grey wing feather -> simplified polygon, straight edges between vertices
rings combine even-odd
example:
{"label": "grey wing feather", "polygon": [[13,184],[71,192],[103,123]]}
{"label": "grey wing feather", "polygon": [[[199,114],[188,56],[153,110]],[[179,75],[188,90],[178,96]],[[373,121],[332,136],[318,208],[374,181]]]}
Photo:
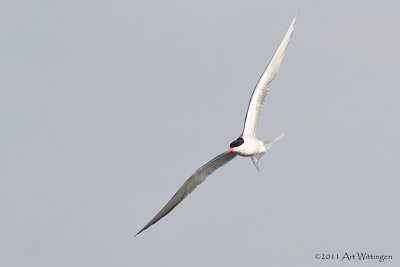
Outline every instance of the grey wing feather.
{"label": "grey wing feather", "polygon": [[264,103],[269,90],[270,85],[277,73],[280,67],[293,32],[296,22],[297,16],[295,16],[288,30],[273,57],[264,71],[259,80],[254,90],[250,99],[244,125],[243,133],[242,135],[246,136],[255,137],[255,133],[257,125],[261,115],[262,109]]}
{"label": "grey wing feather", "polygon": [[233,153],[222,153],[217,156],[208,162],[200,168],[191,176],[185,182],[168,202],[150,222],[138,232],[135,236],[139,234],[157,222],[166,215],[172,210],[189,194],[200,184],[211,174],[234,158],[237,155]]}

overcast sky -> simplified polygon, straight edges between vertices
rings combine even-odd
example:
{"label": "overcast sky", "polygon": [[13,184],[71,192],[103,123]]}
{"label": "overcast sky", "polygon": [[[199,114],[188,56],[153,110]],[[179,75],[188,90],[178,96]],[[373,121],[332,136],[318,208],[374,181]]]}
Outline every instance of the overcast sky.
{"label": "overcast sky", "polygon": [[[399,163],[400,137],[399,114],[400,27],[399,4],[395,1],[190,1],[48,1],[6,1],[0,2],[0,265],[9,267],[118,266],[355,266],[359,261],[315,260],[316,253],[338,254],[363,252],[393,256],[384,266],[400,266]],[[248,158],[237,158],[212,175],[173,211],[139,236],[132,238],[159,210],[181,185],[197,168],[222,151],[241,133],[249,97],[261,73],[274,53],[296,12],[298,16],[297,26],[279,74],[272,84],[257,133],[263,140],[285,133],[284,137],[260,161],[259,173]],[[378,260],[363,261],[361,266],[377,266]]]}

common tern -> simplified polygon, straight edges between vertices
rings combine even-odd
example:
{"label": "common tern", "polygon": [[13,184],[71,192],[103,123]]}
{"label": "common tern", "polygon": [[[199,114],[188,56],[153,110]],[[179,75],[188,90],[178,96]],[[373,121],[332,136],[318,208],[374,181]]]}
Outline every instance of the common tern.
{"label": "common tern", "polygon": [[218,169],[230,161],[238,155],[251,158],[254,165],[259,171],[258,163],[259,159],[268,151],[271,146],[283,136],[283,133],[279,136],[266,141],[261,141],[256,138],[256,128],[262,112],[262,108],[269,90],[271,83],[275,77],[282,62],[287,48],[296,24],[297,14],[293,19],[282,41],[274,55],[258,81],[250,99],[246,115],[243,131],[239,138],[231,142],[227,151],[218,155],[201,167],[193,174],[185,182],[167,203],[150,222],[145,225],[135,236],[136,236],[157,222],[171,211],[189,194],[211,174]]}

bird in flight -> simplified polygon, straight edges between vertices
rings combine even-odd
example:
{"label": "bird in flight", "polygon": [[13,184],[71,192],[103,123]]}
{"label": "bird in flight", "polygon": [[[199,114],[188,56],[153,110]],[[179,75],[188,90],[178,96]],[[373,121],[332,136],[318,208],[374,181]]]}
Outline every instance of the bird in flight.
{"label": "bird in flight", "polygon": [[211,174],[218,169],[230,161],[238,155],[251,158],[254,165],[259,171],[258,163],[259,159],[266,153],[273,144],[281,138],[283,134],[279,136],[266,141],[261,141],[256,138],[256,128],[261,115],[263,105],[269,91],[270,85],[277,73],[280,67],[296,24],[297,14],[293,19],[280,45],[266,68],[260,78],[251,96],[246,114],[243,131],[239,138],[230,143],[228,150],[218,155],[201,167],[193,174],[185,182],[161,210],[157,213],[155,217],[140,230],[135,236],[147,229],[169,213],[172,210],[189,194]]}

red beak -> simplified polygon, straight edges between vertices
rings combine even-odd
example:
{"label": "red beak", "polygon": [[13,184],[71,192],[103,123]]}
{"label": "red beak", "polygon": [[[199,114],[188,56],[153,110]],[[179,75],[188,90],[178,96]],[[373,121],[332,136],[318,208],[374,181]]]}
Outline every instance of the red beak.
{"label": "red beak", "polygon": [[226,153],[228,154],[234,152],[234,149],[232,148],[228,148],[228,149]]}

